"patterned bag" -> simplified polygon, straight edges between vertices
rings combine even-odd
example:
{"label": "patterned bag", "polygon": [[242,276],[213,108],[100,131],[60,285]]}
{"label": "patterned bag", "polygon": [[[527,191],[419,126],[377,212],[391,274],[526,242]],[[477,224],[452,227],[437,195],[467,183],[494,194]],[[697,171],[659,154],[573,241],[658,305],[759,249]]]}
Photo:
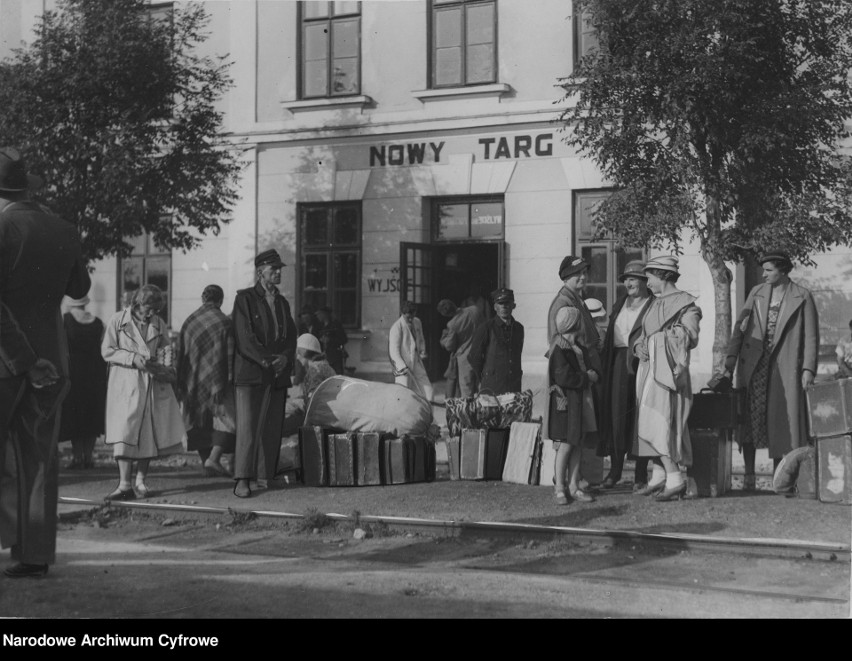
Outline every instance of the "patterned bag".
{"label": "patterned bag", "polygon": [[463,428],[477,428],[477,421],[475,409],[475,400],[472,396],[467,398],[449,398],[445,400],[446,412],[446,420],[450,437],[456,437],[460,435]]}
{"label": "patterned bag", "polygon": [[500,428],[509,428],[513,422],[530,422],[532,417],[533,395],[532,389],[524,391],[515,393],[507,393],[498,397],[501,409],[501,415],[499,423]]}
{"label": "patterned bag", "polygon": [[496,396],[486,391],[482,391],[475,396],[475,408],[477,421],[478,423],[477,428],[482,429],[494,429],[501,428],[502,412],[502,408],[498,399]]}

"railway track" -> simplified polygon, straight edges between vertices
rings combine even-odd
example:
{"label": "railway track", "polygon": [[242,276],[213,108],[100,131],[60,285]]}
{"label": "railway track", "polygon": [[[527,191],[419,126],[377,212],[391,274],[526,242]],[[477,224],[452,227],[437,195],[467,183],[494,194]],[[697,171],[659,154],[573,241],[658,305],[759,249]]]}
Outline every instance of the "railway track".
{"label": "railway track", "polygon": [[[850,545],[782,539],[732,538],[682,533],[647,533],[619,530],[605,530],[517,523],[461,521],[373,515],[359,515],[359,522],[367,524],[382,524],[393,530],[415,531],[430,535],[446,537],[476,536],[481,537],[505,537],[543,540],[566,539],[580,543],[591,543],[607,546],[639,545],[664,549],[756,555],[771,557],[812,559],[822,561],[850,562],[852,555]],[[181,512],[196,516],[221,516],[236,512],[271,519],[296,521],[306,518],[302,514],[277,511],[213,507],[164,503],[110,502],[108,506],[156,512]],[[106,503],[101,500],[59,497],[60,504],[76,506],[101,507]],[[332,512],[325,514],[329,519],[342,522],[352,522],[352,516]]]}

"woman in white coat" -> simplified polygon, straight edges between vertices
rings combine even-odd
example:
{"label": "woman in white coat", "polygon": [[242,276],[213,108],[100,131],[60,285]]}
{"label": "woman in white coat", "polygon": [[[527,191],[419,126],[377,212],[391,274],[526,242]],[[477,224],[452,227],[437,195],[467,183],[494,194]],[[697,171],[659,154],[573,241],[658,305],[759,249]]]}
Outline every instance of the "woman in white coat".
{"label": "woman in white coat", "polygon": [[389,333],[389,356],[395,378],[395,382],[412,390],[431,402],[433,395],[433,389],[422,360],[427,356],[424,336],[420,320],[415,315],[417,305],[410,301],[405,301],[401,307],[401,316],[392,326]]}
{"label": "woman in white coat", "polygon": [[[156,313],[163,304],[162,291],[154,285],[145,285],[135,293],[129,306],[117,312],[108,322],[101,349],[102,354],[109,366],[107,394],[105,441],[111,445],[118,464],[120,481],[117,489],[107,496],[107,500],[130,500],[151,495],[145,481],[150,459],[185,451],[185,429],[180,410],[172,385],[175,379],[175,371],[170,358],[170,344],[166,324]],[[131,484],[132,467],[134,460],[137,464],[135,490]]]}

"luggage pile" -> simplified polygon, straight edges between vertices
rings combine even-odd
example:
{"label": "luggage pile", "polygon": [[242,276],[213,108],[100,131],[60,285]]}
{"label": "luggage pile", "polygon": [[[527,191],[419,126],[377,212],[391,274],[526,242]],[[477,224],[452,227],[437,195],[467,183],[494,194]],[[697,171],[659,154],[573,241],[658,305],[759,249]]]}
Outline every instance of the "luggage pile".
{"label": "luggage pile", "polygon": [[318,386],[306,408],[305,423],[299,430],[299,450],[301,481],[308,486],[360,486],[389,485],[435,480],[436,460],[431,404],[412,391],[400,385],[365,381],[338,375],[325,380]]}
{"label": "luggage pile", "polygon": [[[815,474],[812,479],[816,486],[816,495],[821,502],[852,505],[852,379],[840,379],[812,384],[806,389],[809,429],[815,444]],[[796,484],[800,496],[804,494],[797,480]],[[800,470],[799,479],[803,476]]]}
{"label": "luggage pile", "polygon": [[306,426],[299,429],[301,480],[306,486],[372,486],[434,481],[436,471],[435,443],[423,436],[404,435],[400,437],[376,432],[349,432],[317,426]]}
{"label": "luggage pile", "polygon": [[[536,451],[539,458],[541,454],[540,425],[531,423],[533,394],[530,389],[519,393],[509,393],[499,396],[483,393],[467,398],[450,398],[446,400],[446,414],[449,437],[447,442],[450,478],[466,480],[503,480],[504,471],[511,448],[512,462],[510,466],[511,481],[523,479],[522,483],[534,485],[537,481],[537,470]],[[539,429],[534,434],[532,427]],[[520,423],[529,427],[516,426]]]}

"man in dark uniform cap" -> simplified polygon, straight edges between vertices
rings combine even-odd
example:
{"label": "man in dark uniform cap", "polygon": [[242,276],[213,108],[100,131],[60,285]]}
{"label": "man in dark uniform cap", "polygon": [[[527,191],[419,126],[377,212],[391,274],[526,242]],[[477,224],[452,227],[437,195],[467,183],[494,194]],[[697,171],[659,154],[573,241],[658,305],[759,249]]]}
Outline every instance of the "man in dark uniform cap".
{"label": "man in dark uniform cap", "polygon": [[496,317],[480,325],[474,334],[469,355],[469,362],[478,376],[480,390],[488,390],[496,394],[511,392],[520,392],[522,388],[522,373],[521,358],[524,340],[524,327],[512,317],[512,310],[516,307],[513,290],[504,287],[496,290],[491,295],[496,313]]}
{"label": "man in dark uniform cap", "polygon": [[237,291],[232,315],[235,335],[234,381],[236,388],[236,448],[234,472],[235,483],[234,494],[243,498],[251,496],[250,480],[256,479],[260,487],[275,476],[282,432],[287,389],[291,384],[297,337],[296,326],[291,314],[289,303],[278,291],[283,263],[275,249],[260,252],[255,259],[257,279],[256,286]]}

